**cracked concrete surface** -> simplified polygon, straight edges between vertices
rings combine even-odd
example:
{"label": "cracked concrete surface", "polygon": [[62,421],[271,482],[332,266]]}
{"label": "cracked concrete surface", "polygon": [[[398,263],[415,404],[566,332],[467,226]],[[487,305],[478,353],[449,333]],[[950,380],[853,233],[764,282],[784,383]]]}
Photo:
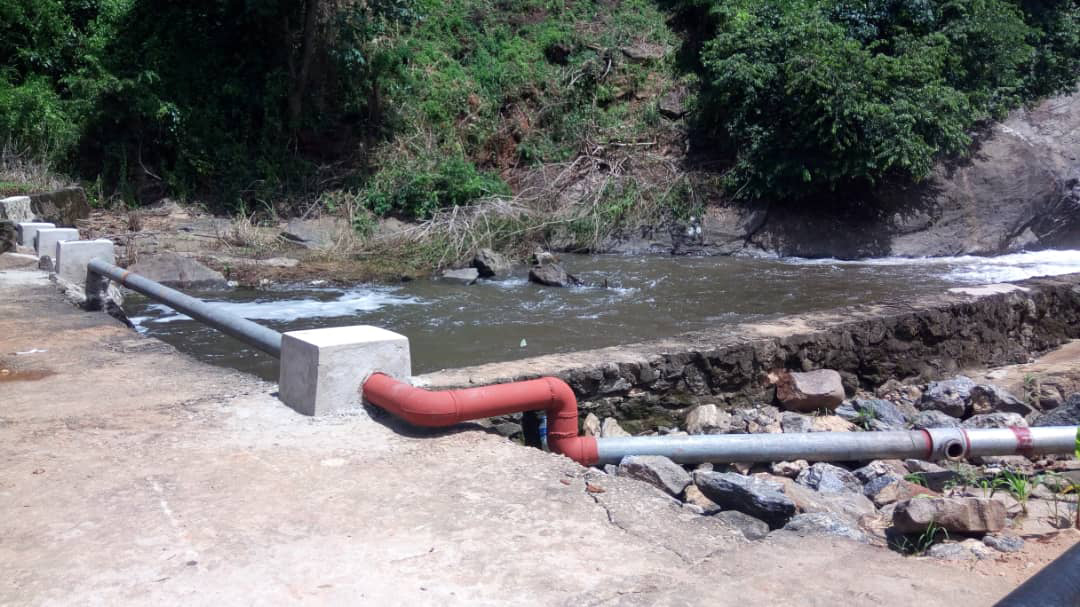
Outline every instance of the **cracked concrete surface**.
{"label": "cracked concrete surface", "polygon": [[431,434],[378,422],[362,412],[319,419],[302,417],[276,401],[276,386],[242,374],[199,363],[128,330],[103,314],[84,313],[68,305],[41,274],[0,258],[0,367],[16,377],[42,377],[0,383],[0,605],[230,604],[371,604],[722,605],[990,605],[1032,572],[1003,575],[902,556],[838,539],[778,537],[752,545],[715,520],[692,514],[645,484],[584,469],[566,458],[521,447],[470,424]]}

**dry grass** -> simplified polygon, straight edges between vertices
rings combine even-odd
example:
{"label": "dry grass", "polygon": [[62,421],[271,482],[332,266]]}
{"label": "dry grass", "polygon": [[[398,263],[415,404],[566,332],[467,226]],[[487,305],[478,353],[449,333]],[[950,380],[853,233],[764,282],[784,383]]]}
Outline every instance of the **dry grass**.
{"label": "dry grass", "polygon": [[0,150],[0,195],[6,195],[52,191],[76,185],[70,178],[55,171],[44,155],[37,157],[26,152],[20,152],[14,145],[6,144]]}

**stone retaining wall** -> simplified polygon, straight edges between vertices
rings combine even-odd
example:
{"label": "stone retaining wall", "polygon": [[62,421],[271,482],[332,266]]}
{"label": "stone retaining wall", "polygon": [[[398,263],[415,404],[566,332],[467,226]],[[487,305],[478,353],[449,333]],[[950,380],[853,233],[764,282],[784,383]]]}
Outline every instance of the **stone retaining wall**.
{"label": "stone retaining wall", "polygon": [[416,378],[418,384],[437,389],[476,386],[552,375],[566,380],[578,395],[582,411],[655,425],[679,419],[687,407],[707,402],[730,407],[772,403],[775,394],[767,376],[774,369],[807,370],[827,368],[841,372],[849,395],[859,387],[871,389],[890,379],[937,379],[965,368],[1021,363],[1031,356],[1080,337],[1080,273],[1059,277],[1032,279],[1013,284],[957,289],[938,295],[787,317],[766,323],[730,325],[660,340],[430,373]]}

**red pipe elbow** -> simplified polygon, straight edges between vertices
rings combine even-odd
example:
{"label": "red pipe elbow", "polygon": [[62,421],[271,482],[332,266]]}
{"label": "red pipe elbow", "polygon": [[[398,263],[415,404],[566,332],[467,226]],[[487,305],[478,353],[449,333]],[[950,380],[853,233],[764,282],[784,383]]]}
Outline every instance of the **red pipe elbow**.
{"label": "red pipe elbow", "polygon": [[445,427],[466,421],[541,409],[546,411],[548,419],[548,445],[553,452],[562,454],[584,465],[591,465],[598,461],[596,438],[578,436],[578,415],[576,398],[571,388],[561,380],[549,377],[540,379],[466,389],[435,392],[420,389],[380,373],[374,373],[366,380],[361,388],[363,399],[414,425],[428,427]]}

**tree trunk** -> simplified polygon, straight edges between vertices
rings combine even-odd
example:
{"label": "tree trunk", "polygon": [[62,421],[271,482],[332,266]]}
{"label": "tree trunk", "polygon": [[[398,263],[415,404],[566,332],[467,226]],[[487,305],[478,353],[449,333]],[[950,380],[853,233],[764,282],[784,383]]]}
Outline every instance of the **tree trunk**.
{"label": "tree trunk", "polygon": [[288,99],[290,126],[294,129],[298,128],[299,122],[303,109],[303,101],[308,84],[311,64],[314,56],[316,41],[316,32],[318,25],[319,0],[307,0],[306,4],[302,36],[301,56],[299,68],[294,75],[292,88]]}

